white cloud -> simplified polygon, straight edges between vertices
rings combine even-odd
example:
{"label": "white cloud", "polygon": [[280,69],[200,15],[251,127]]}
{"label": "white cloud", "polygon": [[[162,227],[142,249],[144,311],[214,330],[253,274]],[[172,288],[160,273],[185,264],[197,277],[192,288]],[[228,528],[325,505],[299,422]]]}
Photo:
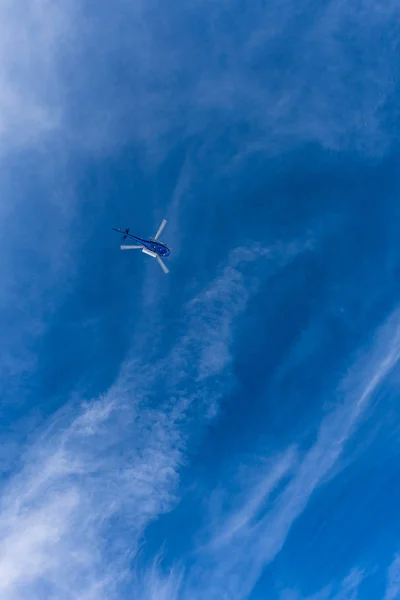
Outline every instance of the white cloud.
{"label": "white cloud", "polygon": [[[235,10],[236,2],[176,4],[169,10],[158,2],[152,9],[140,2],[118,2],[112,14],[100,9],[95,18],[87,16],[68,0],[55,5],[47,0],[19,4],[6,0],[0,7],[1,34],[0,39],[0,136],[10,144],[36,143],[40,136],[55,133],[70,143],[93,152],[111,150],[130,139],[142,143],[152,161],[164,156],[170,147],[172,133],[175,140],[201,132],[203,143],[195,152],[207,152],[218,135],[218,124],[247,122],[250,134],[240,142],[241,156],[257,152],[275,153],[305,142],[316,142],[333,149],[351,148],[370,154],[384,152],[395,133],[385,124],[384,107],[394,88],[396,61],[393,24],[399,15],[397,3],[329,1],[316,12],[313,3],[305,3],[300,13],[294,2],[287,2],[283,11],[275,4],[250,7],[245,18],[227,31],[226,26]],[[204,47],[196,46],[181,25],[191,26],[193,18],[202,33]],[[116,56],[130,67],[121,71],[121,80],[117,86],[110,75],[116,67]]]}
{"label": "white cloud", "polygon": [[[219,514],[220,524],[215,528],[209,544],[199,550],[199,568],[193,576],[194,580],[201,583],[200,590],[198,585],[190,587],[190,598],[219,598],[223,592],[228,599],[243,600],[248,597],[264,567],[272,561],[282,549],[293,524],[304,511],[311,496],[318,487],[324,483],[326,477],[341,458],[348,440],[354,434],[364,415],[371,405],[374,395],[400,360],[400,315],[397,311],[376,334],[374,344],[367,357],[357,360],[337,391],[338,399],[336,408],[325,416],[319,425],[315,441],[310,448],[300,455],[295,468],[290,454],[283,458],[277,458],[274,466],[268,465],[258,484],[250,488],[242,505],[227,513]],[[343,585],[348,584],[346,595],[337,597],[355,598],[354,578],[344,580]],[[279,487],[280,478],[286,471],[290,475],[286,484]],[[270,493],[276,487],[274,502],[269,502]],[[280,474],[279,478],[274,476],[274,472]]]}
{"label": "white cloud", "polygon": [[[340,32],[354,31],[357,48],[392,21],[397,10],[392,3],[383,8],[378,2],[367,12],[363,2],[354,6],[330,3],[299,36],[304,53],[290,60],[288,74],[267,72],[266,81],[250,76],[251,65],[260,53],[273,51],[277,40],[284,44],[287,31],[294,25],[291,9],[277,13],[270,7],[261,20],[252,17],[248,31],[243,31],[230,65],[222,70],[220,58],[236,44],[212,26],[225,14],[219,4],[213,5],[210,22],[210,51],[183,95],[172,84],[178,70],[192,74],[192,56],[177,34],[181,24],[168,15],[165,26],[139,3],[125,4],[124,16],[135,15],[136,53],[132,54],[132,71],[139,67],[133,96],[125,90],[116,104],[102,97],[110,80],[105,78],[78,119],[80,127],[69,124],[71,106],[76,109],[89,90],[91,69],[113,47],[129,58],[128,30],[120,40],[105,37],[106,46],[85,60],[85,21],[70,1],[57,5],[45,0],[20,4],[7,0],[0,6],[0,137],[2,151],[35,143],[62,132],[62,139],[92,151],[136,138],[158,156],[167,151],[166,134],[177,128],[176,116],[186,135],[202,131],[219,118],[213,110],[221,111],[230,123],[247,118],[260,133],[246,141],[244,152],[273,151],[312,139],[332,148],[358,147],[373,153],[387,144],[378,112],[392,90],[390,48],[365,56],[368,78],[352,80],[351,91],[358,94],[357,100],[348,97],[348,82],[343,76],[349,56]],[[237,251],[213,283],[186,307],[184,328],[167,358],[153,366],[129,363],[115,387],[104,398],[88,404],[74,417],[66,411],[28,453],[22,472],[3,487],[0,509],[0,530],[3,543],[0,553],[0,592],[9,600],[43,597],[97,599],[112,597],[125,574],[125,562],[110,558],[108,553],[125,554],[112,546],[107,548],[103,534],[115,519],[129,525],[130,550],[134,555],[146,524],[173,504],[183,442],[180,422],[187,409],[199,399],[198,413],[216,414],[219,389],[215,381],[230,366],[232,329],[236,318],[244,311],[255,282],[243,276],[241,265],[269,255],[267,249],[256,247]],[[316,442],[303,456],[290,482],[279,495],[279,503],[270,508],[267,497],[292,470],[293,457],[267,471],[264,478],[224,523],[214,539],[216,548],[233,545],[238,558],[253,544],[259,556],[248,553],[242,564],[220,555],[211,580],[220,594],[222,577],[227,577],[239,598],[250,589],[263,566],[279,552],[294,520],[302,513],[311,494],[340,457],[346,440],[354,431],[373,394],[399,357],[395,345],[372,366],[371,373],[357,390],[347,390],[344,404],[322,422]],[[175,597],[178,593],[181,579],[175,572],[165,577],[154,567],[147,597]],[[163,381],[172,400],[156,410],[148,405],[149,388],[156,379]],[[80,69],[79,83],[67,81],[64,69],[67,58],[70,71]],[[43,289],[38,288],[32,296],[26,293],[25,303],[41,302]],[[239,585],[231,572],[249,566]],[[53,254],[64,256],[66,234]],[[59,262],[55,259],[49,282],[53,286]],[[8,371],[20,368],[9,354]],[[78,45],[77,60],[67,53]],[[189,9],[204,12],[203,3]],[[189,387],[193,374],[199,387]],[[109,24],[103,19],[101,30],[103,34]],[[36,313],[31,327],[39,327]],[[81,96],[72,93],[82,84]],[[25,343],[29,327],[23,327],[23,334]],[[350,58],[350,68],[358,69]],[[319,53],[319,64],[312,62]]]}
{"label": "white cloud", "polygon": [[385,596],[384,600],[398,600],[400,597],[400,555],[396,555],[392,563],[389,568],[388,572],[387,583],[387,587]]}
{"label": "white cloud", "polygon": [[[245,498],[240,506],[221,523],[214,523],[215,530],[212,537],[211,542],[207,549],[212,551],[226,549],[238,539],[240,543],[249,535],[252,535],[252,524],[257,522],[260,513],[262,513],[273,492],[281,485],[283,480],[293,473],[296,464],[297,454],[294,448],[289,448],[283,455],[270,460],[264,468],[268,470],[265,476],[258,481],[245,492]],[[259,467],[256,474],[259,475]],[[249,474],[247,472],[247,484]]]}
{"label": "white cloud", "polygon": [[[217,269],[217,274],[210,284],[183,307],[182,320],[176,326],[179,335],[177,341],[165,358],[157,361],[157,368],[150,367],[153,378],[162,377],[164,389],[181,405],[187,407],[193,402],[193,411],[202,416],[214,417],[218,408],[219,396],[233,386],[233,377],[229,367],[232,361],[231,348],[233,332],[236,321],[245,310],[249,300],[256,291],[261,281],[266,280],[300,254],[310,250],[310,246],[306,240],[291,244],[277,244],[268,249],[256,244],[236,248],[229,256],[226,265]],[[192,394],[188,395],[188,390],[194,390]],[[148,355],[149,361],[153,358]]]}
{"label": "white cloud", "polygon": [[[207,153],[227,124],[247,122],[248,134],[235,146],[241,158],[256,152],[272,154],[314,141],[332,149],[355,149],[368,154],[383,153],[396,134],[385,122],[385,104],[394,90],[393,72],[397,65],[392,24],[398,17],[397,3],[330,1],[317,11],[311,2],[303,4],[301,14],[293,2],[287,2],[283,11],[275,4],[250,7],[245,18],[227,31],[226,26],[235,10],[235,2],[174,4],[171,10],[157,2],[152,9],[141,2],[118,1],[114,11],[99,10],[95,16],[87,14],[68,0],[55,4],[47,0],[17,3],[6,0],[0,6],[0,135],[2,150],[23,144],[35,145],[53,135],[75,149],[95,153],[113,150],[128,141],[140,143],[151,163],[165,157],[172,144],[201,133],[202,143],[194,148],[198,159]],[[190,28],[193,18],[202,34],[203,47],[195,44],[182,25]],[[111,74],[123,63],[120,81],[116,84]]]}
{"label": "white cloud", "polygon": [[337,584],[336,582],[329,584],[316,593],[306,597],[294,590],[284,590],[280,596],[280,600],[357,600],[360,585],[364,578],[364,573],[358,569],[352,569],[348,575],[343,580]]}
{"label": "white cloud", "polygon": [[6,0],[0,3],[0,179],[0,226],[2,233],[0,241],[2,288],[0,299],[1,327],[4,342],[0,351],[0,378],[3,389],[3,401],[16,403],[22,395],[21,390],[36,367],[36,355],[31,351],[34,344],[47,329],[54,311],[60,288],[66,293],[76,268],[76,262],[71,260],[80,241],[72,234],[72,222],[76,214],[77,201],[69,153],[60,142],[68,96],[64,86],[64,55],[74,44],[74,24],[77,14],[73,3],[67,1],[55,3],[50,0],[37,0],[17,2]]}
{"label": "white cloud", "polygon": [[135,591],[136,597],[142,600],[179,600],[182,583],[184,573],[176,570],[172,570],[164,573],[160,567],[157,559],[150,568],[137,574],[137,578],[135,586]]}
{"label": "white cloud", "polygon": [[338,591],[333,595],[332,600],[357,600],[358,596],[359,588],[364,578],[364,573],[359,569],[353,569],[343,580],[340,585]]}
{"label": "white cloud", "polygon": [[190,303],[187,308],[192,317],[192,328],[191,339],[187,338],[185,352],[191,354],[199,352],[200,356],[200,367],[197,380],[200,381],[209,377],[220,371],[231,361],[229,350],[233,336],[232,325],[238,315],[243,312],[249,298],[254,291],[255,282],[243,274],[241,270],[248,262],[253,262],[258,258],[268,257],[270,250],[259,245],[247,248],[237,248],[230,256],[228,264],[209,286]]}
{"label": "white cloud", "polygon": [[35,0],[28,2],[15,3],[11,0],[4,0],[0,7],[0,136],[2,151],[6,142],[7,148],[25,143],[33,144],[38,143],[40,136],[56,132],[61,126],[63,101],[60,95],[60,83],[63,76],[60,72],[60,51],[71,42],[71,34],[73,30],[74,14],[73,6],[68,2],[54,4],[48,0]]}
{"label": "white cloud", "polygon": [[[395,2],[385,3],[380,1],[348,3],[332,0],[315,10],[314,3],[303,3],[300,11],[294,2],[286,2],[284,9],[273,2],[258,11],[250,12],[236,36],[221,36],[218,29],[213,30],[216,53],[228,57],[225,67],[203,72],[196,93],[199,106],[228,114],[232,120],[245,118],[257,133],[252,134],[240,153],[241,157],[258,152],[278,154],[284,148],[292,149],[295,145],[314,141],[332,149],[355,149],[368,154],[380,153],[386,150],[393,134],[384,122],[383,108],[394,89],[394,71],[396,63],[393,23],[398,16],[398,7]],[[226,5],[220,9],[213,5],[212,12],[214,19],[223,16]]]}
{"label": "white cloud", "polygon": [[[180,458],[180,434],[167,410],[159,411],[143,406],[134,391],[124,385],[125,374],[105,397],[83,407],[75,417],[71,417],[69,410],[55,419],[43,436],[27,453],[25,467],[3,488],[0,506],[0,529],[3,542],[0,554],[0,596],[12,600],[26,597],[42,599],[44,592],[57,599],[82,598],[112,598],[125,575],[126,559],[136,554],[142,532],[148,523],[162,512],[169,509],[173,500]],[[124,526],[117,524],[121,518]]]}
{"label": "white cloud", "polygon": [[[210,331],[220,326],[220,343],[224,345],[224,356],[229,356],[232,323],[244,309],[252,289],[240,268],[267,254],[263,249],[235,250],[221,274],[192,302],[188,304],[182,317],[183,329],[166,359],[153,364],[145,355],[146,362],[127,360],[115,385],[101,398],[77,406],[69,405],[53,418],[40,438],[26,450],[20,471],[3,484],[0,503],[0,533],[2,540],[0,555],[0,595],[8,600],[41,599],[46,594],[58,600],[115,598],[127,575],[127,559],[132,560],[140,547],[143,532],[150,522],[174,505],[180,465],[185,459],[186,420],[192,408],[203,423],[211,399],[199,389],[187,372],[189,363],[194,375],[209,379],[210,389],[227,366],[226,360],[215,363],[204,348],[215,343]],[[156,563],[144,580],[139,577],[134,585],[143,588],[143,598],[169,598],[179,590],[181,574],[175,571],[166,576]],[[154,406],[152,394],[161,380],[163,393]],[[181,370],[176,370],[178,357],[185,359]],[[213,397],[215,403],[222,390],[216,386]],[[259,492],[262,496],[267,485],[264,481]]]}

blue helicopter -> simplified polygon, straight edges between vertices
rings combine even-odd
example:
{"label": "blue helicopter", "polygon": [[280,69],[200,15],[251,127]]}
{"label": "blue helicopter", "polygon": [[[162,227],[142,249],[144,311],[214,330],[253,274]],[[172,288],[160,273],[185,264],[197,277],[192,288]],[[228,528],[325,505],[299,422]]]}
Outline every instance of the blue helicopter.
{"label": "blue helicopter", "polygon": [[156,259],[163,271],[167,274],[169,270],[163,261],[161,257],[165,258],[170,255],[171,251],[167,246],[158,239],[166,225],[167,222],[164,218],[154,238],[144,239],[130,234],[130,228],[124,230],[117,228],[113,228],[113,230],[123,234],[122,241],[124,241],[128,238],[134,240],[139,245],[121,245],[121,250],[128,250],[141,249],[142,252]]}

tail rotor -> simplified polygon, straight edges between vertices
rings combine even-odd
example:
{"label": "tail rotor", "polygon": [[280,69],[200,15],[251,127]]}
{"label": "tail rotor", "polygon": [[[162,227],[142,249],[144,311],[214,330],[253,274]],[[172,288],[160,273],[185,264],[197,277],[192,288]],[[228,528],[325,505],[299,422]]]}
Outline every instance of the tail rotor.
{"label": "tail rotor", "polygon": [[130,228],[127,228],[125,231],[125,232],[121,239],[123,240],[121,241],[125,241],[127,237],[128,233],[129,235]]}

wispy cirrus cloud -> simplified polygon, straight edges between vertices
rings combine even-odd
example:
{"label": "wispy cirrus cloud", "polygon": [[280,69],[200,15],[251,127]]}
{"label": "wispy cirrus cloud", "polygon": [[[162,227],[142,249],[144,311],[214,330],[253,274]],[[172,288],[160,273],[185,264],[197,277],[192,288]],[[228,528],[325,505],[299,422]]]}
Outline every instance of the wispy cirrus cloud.
{"label": "wispy cirrus cloud", "polygon": [[[395,89],[395,82],[392,76],[395,62],[396,35],[391,25],[398,15],[398,6],[393,2],[388,4],[378,1],[372,3],[360,2],[350,5],[344,2],[332,1],[317,7],[311,2],[302,3],[301,11],[294,3],[286,2],[284,11],[275,4],[254,6],[236,29],[236,35],[222,35],[218,28],[210,26],[208,31],[210,47],[216,52],[213,67],[203,72],[197,85],[197,106],[239,120],[246,115],[246,122],[255,128],[240,153],[241,157],[258,152],[273,154],[302,143],[312,141],[336,150],[350,148],[369,154],[382,153],[393,139],[384,116],[385,104]],[[209,3],[212,24],[216,21],[230,23],[229,12],[236,3],[230,2],[219,5]],[[383,48],[380,42],[383,34],[386,40]]]}
{"label": "wispy cirrus cloud", "polygon": [[137,596],[144,600],[178,600],[182,586],[184,575],[183,571],[176,569],[165,572],[161,567],[157,558],[152,565],[147,569],[138,572],[135,581],[135,592]]}
{"label": "wispy cirrus cloud", "polygon": [[[252,536],[252,527],[259,519],[272,495],[295,471],[297,459],[297,452],[294,447],[289,449],[280,456],[271,458],[265,461],[264,469],[265,475],[253,485],[249,485],[251,474],[242,475],[242,484],[247,488],[241,503],[236,496],[235,500],[239,505],[220,522],[214,518],[214,531],[212,535],[210,544],[205,547],[205,551],[211,550],[211,552],[225,549],[230,546],[234,546],[236,541],[240,542],[249,535]],[[259,468],[256,473],[259,475]]]}
{"label": "wispy cirrus cloud", "polygon": [[[96,19],[83,17],[69,1],[56,7],[46,0],[35,0],[26,11],[7,1],[0,10],[1,27],[0,130],[3,150],[35,145],[54,134],[78,153],[83,149],[95,153],[112,150],[129,140],[145,148],[150,164],[163,159],[178,140],[198,135],[208,139],[195,150],[203,159],[226,125],[246,123],[247,137],[235,147],[239,159],[256,152],[271,154],[311,140],[333,149],[356,149],[369,155],[383,152],[397,133],[387,134],[383,109],[396,84],[391,75],[396,48],[392,35],[383,35],[399,13],[395,4],[330,2],[315,13],[311,2],[299,13],[295,7],[257,7],[229,28],[235,3],[209,3],[207,13],[202,2],[184,8],[121,2],[111,16],[96,10]],[[232,329],[257,285],[257,278],[242,274],[248,265],[267,260],[270,251],[260,246],[237,250],[210,285],[183,309],[183,323],[165,359],[151,364],[143,359],[127,361],[116,384],[103,397],[77,409],[71,405],[51,423],[48,430],[27,452],[22,470],[3,485],[0,519],[3,546],[0,556],[0,592],[10,600],[50,597],[92,600],[116,597],[127,576],[127,563],[136,553],[147,525],[174,504],[179,471],[189,433],[186,426],[189,410],[196,410],[200,427],[204,417],[215,416],[221,394],[230,386]],[[339,461],[348,438],[354,433],[373,396],[398,359],[395,340],[385,333],[386,351],[381,346],[360,380],[347,379],[348,387],[340,392],[345,401],[322,421],[312,447],[285,451],[261,472],[261,477],[220,521],[208,542],[212,554],[200,557],[205,567],[190,575],[187,587],[180,570],[163,573],[159,566],[152,566],[136,583],[144,598],[210,597],[245,598],[264,567],[279,553],[295,520],[302,514],[311,496]],[[43,314],[50,315],[44,300],[59,274],[60,258],[64,262],[68,234],[43,241],[41,227],[34,231],[29,223],[47,256],[53,256],[32,288],[25,285],[26,276],[18,277],[9,247],[5,264],[12,284],[5,297],[6,282],[3,276],[3,293],[7,306],[18,306],[19,335],[2,365],[20,375],[20,358],[24,366],[34,364],[27,337],[44,327]],[[201,30],[201,44],[181,27],[187,17]],[[71,204],[48,212],[52,223],[60,210],[62,223],[69,223]],[[162,382],[167,400],[156,406],[154,381]],[[366,49],[361,67],[352,56],[351,49]],[[67,171],[55,169],[49,188],[53,192],[58,175]],[[183,190],[190,188],[191,171],[183,181]],[[288,40],[302,52],[288,51]],[[44,212],[33,207],[41,222]],[[119,71],[119,86],[112,79]]]}
{"label": "wispy cirrus cloud", "polygon": [[0,12],[1,33],[0,38],[0,135],[2,151],[25,144],[33,145],[42,141],[42,137],[59,131],[62,124],[64,103],[60,88],[63,76],[61,67],[63,51],[71,44],[75,11],[71,3],[66,2],[55,5],[47,0],[35,0],[29,3],[16,4],[9,0],[1,3]]}
{"label": "wispy cirrus cloud", "polygon": [[364,573],[358,569],[353,569],[342,581],[331,583],[318,592],[306,597],[294,590],[286,590],[280,594],[280,600],[357,600],[359,592],[359,588],[364,579]]}
{"label": "wispy cirrus cloud", "polygon": [[[152,368],[140,358],[127,359],[115,384],[100,398],[79,404],[68,404],[51,420],[43,433],[25,451],[19,472],[3,483],[0,504],[0,530],[3,542],[0,558],[0,593],[11,600],[20,600],[28,595],[34,600],[49,594],[61,600],[79,597],[86,599],[116,598],[127,581],[142,593],[142,598],[169,598],[180,589],[182,573],[174,570],[166,576],[155,562],[145,578],[128,573],[128,565],[135,557],[141,545],[143,532],[151,521],[175,505],[180,468],[185,459],[185,449],[189,439],[186,422],[195,400],[200,402],[195,408],[201,424],[209,414],[209,398],[198,390],[186,368],[190,360],[192,373],[210,382],[210,389],[229,364],[230,328],[234,319],[244,310],[252,288],[245,273],[241,271],[247,263],[265,259],[266,250],[235,250],[217,278],[188,305],[182,318],[184,329],[167,357]],[[224,345],[223,360],[216,363],[206,350],[207,343],[214,344],[214,339],[206,334],[220,325],[220,343]],[[164,379],[169,390],[156,405],[151,396],[158,377]],[[185,368],[177,370],[177,357],[184,355]],[[224,389],[216,386],[213,398],[214,404]]]}
{"label": "wispy cirrus cloud", "polygon": [[[241,6],[234,0],[223,3],[173,3],[168,11],[157,1],[149,5],[119,1],[110,15],[100,3],[96,16],[81,10],[66,0],[55,7],[47,0],[36,0],[24,9],[7,0],[1,7],[2,34],[0,45],[0,63],[2,67],[0,104],[2,117],[0,133],[10,143],[37,142],[39,135],[57,132],[64,140],[95,153],[112,150],[119,144],[132,140],[143,145],[151,162],[165,156],[172,144],[183,137],[206,133],[199,151],[213,144],[219,132],[214,123],[248,123],[248,135],[240,144],[242,155],[258,152],[273,153],[311,140],[333,149],[354,148],[366,154],[382,153],[396,136],[385,121],[385,104],[395,89],[396,82],[392,75],[396,64],[396,32],[392,26],[398,16],[398,7],[395,2],[349,3],[331,1],[316,9],[312,2],[305,2],[300,12],[292,1],[283,12],[275,4],[248,7],[245,18],[231,27],[232,16]],[[203,44],[196,44],[187,32],[195,21]],[[112,95],[116,85],[110,74],[113,69],[121,71],[117,94]],[[82,99],[90,100],[90,110],[86,109]],[[123,55],[127,68],[120,62]]]}
{"label": "wispy cirrus cloud", "polygon": [[176,398],[181,398],[184,403],[188,402],[188,390],[194,390],[190,397],[195,401],[196,409],[213,418],[218,410],[218,400],[222,394],[232,388],[233,380],[230,368],[233,358],[231,353],[234,324],[244,312],[251,297],[256,293],[261,281],[267,281],[299,255],[312,251],[313,245],[306,239],[287,244],[275,244],[268,248],[258,244],[235,248],[230,254],[225,264],[220,266],[213,281],[185,305],[182,322],[184,327],[177,323],[177,329],[181,331],[180,337],[167,356],[156,370],[157,376],[162,375],[164,387]]}
{"label": "wispy cirrus cloud", "polygon": [[[181,454],[180,434],[167,410],[162,412],[143,407],[130,386],[126,387],[126,374],[122,374],[117,384],[102,398],[80,408],[78,412],[68,409],[54,419],[45,433],[26,453],[25,463],[20,472],[3,486],[0,507],[0,528],[4,544],[0,553],[0,594],[12,600],[26,597],[42,599],[44,593],[60,598],[113,598],[126,575],[127,560],[136,554],[142,533],[147,524],[162,512],[169,509],[173,500]],[[117,527],[120,519],[124,521],[124,528]]]}
{"label": "wispy cirrus cloud", "polygon": [[[266,465],[264,475],[258,470],[260,481],[244,493],[242,503],[229,511],[220,514],[208,543],[199,550],[198,565],[189,576],[189,586],[183,590],[184,597],[195,598],[219,598],[223,597],[241,600],[248,598],[264,567],[273,561],[284,545],[292,526],[306,508],[309,500],[341,458],[347,443],[370,408],[375,394],[400,360],[400,328],[399,313],[395,312],[374,337],[374,342],[367,357],[356,361],[336,392],[339,397],[337,407],[323,418],[316,432],[315,441],[308,450],[297,449],[297,456],[290,450],[272,464]],[[349,583],[346,597],[342,591],[338,597],[355,598],[357,586],[350,585],[353,579],[343,581]],[[273,491],[275,499],[270,502],[269,497]],[[321,597],[337,597],[329,591],[330,595]],[[395,565],[393,570],[395,582]]]}
{"label": "wispy cirrus cloud", "polygon": [[400,555],[396,555],[393,560],[388,570],[387,581],[387,587],[385,596],[383,600],[397,600],[400,595]]}

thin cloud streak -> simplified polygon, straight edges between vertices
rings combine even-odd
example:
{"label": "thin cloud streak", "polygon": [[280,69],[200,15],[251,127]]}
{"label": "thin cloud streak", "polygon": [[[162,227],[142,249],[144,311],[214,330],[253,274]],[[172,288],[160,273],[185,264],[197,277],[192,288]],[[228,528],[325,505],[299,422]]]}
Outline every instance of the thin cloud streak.
{"label": "thin cloud streak", "polygon": [[384,600],[397,600],[400,596],[400,554],[397,554],[395,557],[388,570],[387,583],[387,587],[385,595]]}
{"label": "thin cloud streak", "polygon": [[184,575],[183,571],[179,571],[173,569],[168,572],[163,572],[157,559],[149,569],[138,573],[134,584],[136,597],[142,600],[175,600],[179,597]]}
{"label": "thin cloud streak", "polygon": [[[186,411],[191,407],[199,418],[214,418],[218,409],[218,401],[221,395],[233,386],[233,382],[229,367],[232,361],[231,348],[234,322],[245,312],[248,301],[257,290],[261,280],[259,276],[260,271],[266,280],[302,253],[312,251],[312,246],[306,240],[290,244],[277,244],[269,248],[256,244],[236,248],[228,257],[226,263],[219,266],[215,278],[191,300],[183,306],[182,319],[175,326],[178,333],[176,342],[165,356],[160,357],[152,353],[152,348],[145,344],[148,362],[140,367],[146,375],[145,379],[152,382],[152,386],[161,385],[167,396],[174,399],[175,405]],[[135,344],[130,358],[135,361]]]}
{"label": "thin cloud streak", "polygon": [[251,534],[251,524],[257,521],[257,516],[266,504],[272,494],[279,486],[285,478],[292,474],[297,462],[297,452],[294,447],[289,449],[280,457],[275,457],[269,461],[270,465],[270,469],[265,477],[247,492],[247,497],[237,511],[230,515],[224,521],[222,525],[214,524],[217,531],[213,536],[210,544],[206,549],[212,551],[223,550],[237,539],[241,540],[249,534]]}
{"label": "thin cloud streak", "polygon": [[356,568],[351,570],[349,574],[340,582],[332,582],[316,593],[306,597],[295,590],[286,590],[281,593],[280,600],[357,600],[358,596],[359,588],[364,579],[365,573],[359,569]]}
{"label": "thin cloud streak", "polygon": [[[216,549],[210,553],[201,549],[199,557],[204,566],[194,577],[195,582],[190,589],[190,598],[197,599],[206,595],[210,598],[225,597],[237,600],[243,600],[248,597],[266,565],[272,562],[283,547],[292,526],[304,511],[310,498],[316,489],[324,483],[326,477],[341,458],[347,442],[355,432],[364,415],[371,405],[374,395],[400,360],[400,315],[397,311],[376,334],[374,345],[367,358],[355,363],[348,376],[337,391],[342,397],[338,406],[322,420],[317,433],[315,442],[299,461],[293,475],[272,503],[268,504],[269,486],[264,499],[259,497],[260,485],[254,487],[244,505],[227,515],[221,515],[222,523],[214,534],[208,549],[215,543]],[[221,537],[219,532],[222,527],[226,544],[221,544]],[[254,522],[255,506],[260,515],[258,521]],[[271,467],[264,475],[264,479],[271,478]]]}

